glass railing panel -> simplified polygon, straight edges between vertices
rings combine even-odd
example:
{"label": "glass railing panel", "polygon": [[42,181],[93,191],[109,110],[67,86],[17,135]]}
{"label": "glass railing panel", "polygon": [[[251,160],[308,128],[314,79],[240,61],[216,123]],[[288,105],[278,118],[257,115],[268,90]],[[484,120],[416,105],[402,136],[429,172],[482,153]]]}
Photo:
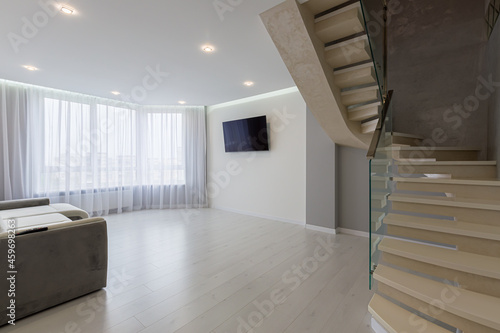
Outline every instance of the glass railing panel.
{"label": "glass railing panel", "polygon": [[370,51],[374,62],[375,71],[380,91],[381,96],[384,96],[386,89],[386,69],[384,66],[384,55],[385,51],[384,36],[385,27],[384,18],[385,13],[383,0],[362,0],[360,1],[365,24],[365,29],[368,38]]}
{"label": "glass railing panel", "polygon": [[[370,232],[369,239],[370,258],[369,269],[372,274],[377,265],[380,260],[381,254],[378,249],[378,245],[386,234],[387,227],[384,224],[384,219],[390,211],[390,203],[388,197],[393,191],[392,177],[393,165],[393,160],[391,148],[392,144],[392,121],[393,117],[391,104],[392,92],[389,92],[387,100],[382,112],[385,119],[380,121],[380,125],[374,134],[375,140],[379,139],[376,144],[376,148],[369,162],[369,183],[370,199],[369,230]],[[372,288],[373,282],[373,277],[370,273],[370,290]]]}

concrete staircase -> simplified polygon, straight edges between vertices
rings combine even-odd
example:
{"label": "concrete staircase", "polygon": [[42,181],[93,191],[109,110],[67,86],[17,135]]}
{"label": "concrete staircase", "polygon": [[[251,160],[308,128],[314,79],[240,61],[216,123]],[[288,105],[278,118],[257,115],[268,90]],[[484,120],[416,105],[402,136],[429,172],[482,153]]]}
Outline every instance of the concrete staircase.
{"label": "concrete staircase", "polygon": [[335,143],[348,146],[367,149],[376,126],[381,106],[381,97],[368,37],[365,31],[365,25],[360,1],[308,0],[301,4],[293,0],[288,0],[260,15],[309,108]]}

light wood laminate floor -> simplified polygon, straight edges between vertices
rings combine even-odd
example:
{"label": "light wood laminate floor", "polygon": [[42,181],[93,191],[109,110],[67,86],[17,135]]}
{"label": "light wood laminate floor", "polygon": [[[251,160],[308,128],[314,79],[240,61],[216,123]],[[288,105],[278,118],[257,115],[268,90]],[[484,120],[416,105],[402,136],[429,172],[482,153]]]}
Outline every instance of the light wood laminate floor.
{"label": "light wood laminate floor", "polygon": [[151,210],[107,216],[109,240],[109,271],[107,288],[18,321],[16,326],[3,326],[0,332],[33,333],[137,333],[175,332],[182,333],[239,333],[248,332],[281,333],[371,333],[367,305],[372,295],[368,288],[368,242],[366,238],[347,235],[331,235],[306,229],[301,226],[210,209],[194,210]]}

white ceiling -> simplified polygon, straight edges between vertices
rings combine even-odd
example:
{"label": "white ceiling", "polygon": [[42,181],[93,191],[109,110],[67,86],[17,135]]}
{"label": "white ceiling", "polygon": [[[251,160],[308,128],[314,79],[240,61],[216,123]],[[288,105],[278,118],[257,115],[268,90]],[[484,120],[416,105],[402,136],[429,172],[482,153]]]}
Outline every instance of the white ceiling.
{"label": "white ceiling", "polygon": [[[176,104],[181,99],[192,105],[212,105],[294,86],[295,85],[258,15],[284,0],[70,0],[65,3],[76,10],[74,15],[66,15],[59,12],[52,17],[45,13],[37,0],[0,0],[0,78],[109,98],[122,99],[109,93],[115,89],[129,96],[134,89],[136,98],[131,100],[143,104]],[[144,100],[140,94],[144,76],[148,75],[148,67],[168,74],[158,87],[153,87],[155,82],[151,78],[145,82],[149,90]],[[17,38],[13,34],[26,39],[19,45],[17,54],[8,38]],[[212,55],[201,52],[201,46],[207,43],[214,45],[217,49]],[[22,30],[27,26],[26,21],[40,25],[37,32]],[[213,4],[225,5],[227,10],[219,15]],[[27,71],[21,65],[33,65],[41,70],[33,72]],[[253,87],[245,87],[242,83],[247,80],[256,81]],[[47,4],[52,0],[40,0]]]}

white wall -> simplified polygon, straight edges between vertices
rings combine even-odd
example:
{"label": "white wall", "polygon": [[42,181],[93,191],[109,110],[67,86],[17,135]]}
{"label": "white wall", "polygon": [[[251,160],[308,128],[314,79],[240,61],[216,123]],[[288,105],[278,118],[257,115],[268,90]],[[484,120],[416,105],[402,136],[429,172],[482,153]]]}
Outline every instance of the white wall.
{"label": "white wall", "polygon": [[[306,216],[306,105],[299,92],[295,88],[209,107],[207,111],[208,190],[210,207],[222,209],[296,223],[305,224]],[[270,152],[237,153],[224,153],[222,122],[266,114],[270,130]]]}
{"label": "white wall", "polygon": [[307,150],[306,205],[306,221],[308,225],[317,226],[332,229],[336,228],[335,222],[336,216],[336,199],[335,182],[336,170],[335,166],[336,160],[336,147],[334,143],[322,128],[312,113],[308,109],[307,114]]}

